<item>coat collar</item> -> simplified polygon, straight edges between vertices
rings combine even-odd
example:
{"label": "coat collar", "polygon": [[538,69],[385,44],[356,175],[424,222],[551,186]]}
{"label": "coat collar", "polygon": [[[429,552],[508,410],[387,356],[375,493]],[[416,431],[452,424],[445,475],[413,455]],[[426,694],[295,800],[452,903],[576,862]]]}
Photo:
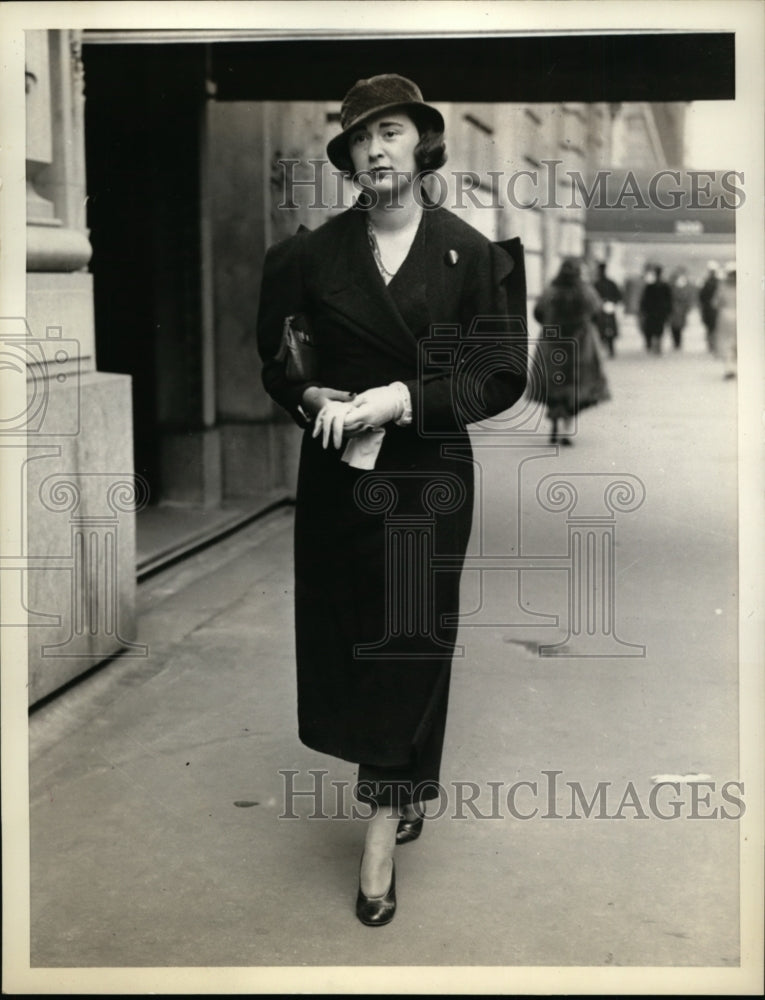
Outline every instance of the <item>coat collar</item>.
{"label": "coat collar", "polygon": [[[416,363],[418,334],[445,315],[445,304],[452,300],[455,274],[447,262],[448,255],[458,247],[463,255],[459,265],[459,254],[455,254],[455,265],[464,267],[467,262],[462,245],[462,239],[451,215],[441,208],[426,208],[415,241],[422,241],[402,266],[407,270],[399,275],[407,285],[397,293],[408,322],[403,317],[377,269],[367,238],[365,211],[355,205],[340,217],[336,243],[332,246],[333,262],[322,295],[325,303],[353,325],[358,335],[379,349],[407,363]],[[491,247],[489,256],[490,280],[498,287],[504,283],[519,262],[522,273],[522,252],[518,238]],[[525,286],[522,310],[525,316]]]}
{"label": "coat collar", "polygon": [[[355,206],[348,211],[329,280],[323,296],[326,303],[353,324],[358,334],[399,359],[410,363],[416,359],[417,341],[414,331],[407,324],[398,309],[378,270],[368,243],[365,210]],[[402,280],[414,279],[412,293],[417,301],[416,315],[427,324],[428,314],[426,301],[425,276],[413,268]],[[419,240],[422,234],[419,230],[414,240]],[[408,259],[404,266],[409,270]],[[423,226],[429,221],[423,218]]]}

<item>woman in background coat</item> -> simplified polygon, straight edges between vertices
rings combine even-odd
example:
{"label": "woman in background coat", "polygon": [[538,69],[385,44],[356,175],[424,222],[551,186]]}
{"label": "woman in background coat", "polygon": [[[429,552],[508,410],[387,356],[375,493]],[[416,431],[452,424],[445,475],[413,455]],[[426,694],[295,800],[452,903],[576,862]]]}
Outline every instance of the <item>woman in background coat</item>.
{"label": "woman in background coat", "polygon": [[688,280],[685,268],[680,267],[674,274],[671,283],[672,306],[670,316],[670,326],[674,348],[676,350],[680,350],[682,343],[682,336],[687,320],[688,313],[693,305],[695,296],[693,287]]}
{"label": "woman in background coat", "polygon": [[[466,424],[505,411],[522,395],[526,375],[525,315],[513,338],[508,333],[508,282],[514,259],[449,212],[425,201],[420,178],[444,163],[443,119],[412,82],[392,73],[357,82],[341,104],[341,132],[327,146],[333,165],[353,175],[363,192],[348,211],[269,250],[264,266],[258,332],[265,389],[304,427],[298,482],[295,527],[295,598],[299,736],[312,749],[360,764],[356,796],[370,808],[356,903],[357,918],[371,927],[388,923],[396,910],[394,844],[416,839],[423,825],[419,804],[437,794],[459,599],[459,578],[472,520],[473,466]],[[314,380],[291,383],[277,358],[284,317],[298,312],[306,316],[315,344],[319,370]],[[460,337],[447,336],[444,350],[430,352],[432,324],[459,326]],[[465,344],[466,334],[477,316],[491,317],[488,334]],[[406,528],[403,549],[395,551],[389,541],[390,516]],[[429,551],[451,558],[449,571],[429,572]]]}
{"label": "woman in background coat", "polygon": [[601,309],[601,301],[595,290],[583,279],[581,262],[573,258],[563,259],[559,272],[539,298],[534,310],[534,316],[544,327],[556,329],[556,336],[549,338],[544,336],[538,341],[535,353],[534,376],[531,381],[531,395],[547,404],[547,415],[551,422],[550,443],[571,446],[573,419],[581,410],[611,397],[602,368],[597,344],[596,321]]}

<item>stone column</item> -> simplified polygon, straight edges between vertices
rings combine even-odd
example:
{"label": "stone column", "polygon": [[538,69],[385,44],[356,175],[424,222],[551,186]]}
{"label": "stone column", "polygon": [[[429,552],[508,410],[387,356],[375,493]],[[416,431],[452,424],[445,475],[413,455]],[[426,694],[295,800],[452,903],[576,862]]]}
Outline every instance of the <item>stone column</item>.
{"label": "stone column", "polygon": [[[111,510],[110,530],[98,522],[105,545],[88,545],[88,558],[78,565],[79,585],[88,596],[87,642],[62,648],[59,623],[67,623],[73,597],[70,587],[72,569],[61,559],[71,541],[70,528],[44,500],[39,487],[53,476],[90,483],[105,473],[132,480],[133,470],[130,378],[96,371],[92,277],[86,269],[92,253],[86,226],[86,197],[83,75],[79,31],[27,31],[26,35],[27,187],[27,311],[25,327],[17,331],[16,349],[29,357],[26,365],[28,396],[33,402],[25,429],[31,462],[26,463],[20,486],[26,493],[28,596],[29,634],[29,698],[32,703],[124,647],[135,630],[135,510]],[[83,523],[101,514],[102,499],[85,489],[77,513]],[[112,579],[115,566],[120,565],[120,586],[99,586]]]}
{"label": "stone column", "polygon": [[91,368],[95,367],[92,307],[92,279],[84,270],[92,254],[85,226],[85,196],[83,86],[79,31],[27,31],[26,36],[27,149],[27,234],[28,320],[35,336],[48,325],[77,327],[81,358]]}

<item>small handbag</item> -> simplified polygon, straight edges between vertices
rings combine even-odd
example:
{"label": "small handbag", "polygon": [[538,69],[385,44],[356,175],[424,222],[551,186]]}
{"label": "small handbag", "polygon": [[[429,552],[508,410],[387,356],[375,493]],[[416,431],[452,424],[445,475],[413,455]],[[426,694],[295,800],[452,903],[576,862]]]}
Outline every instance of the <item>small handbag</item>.
{"label": "small handbag", "polygon": [[276,360],[285,364],[285,376],[287,381],[297,383],[311,381],[317,377],[317,358],[314,343],[306,317],[302,314],[285,316],[282,333],[282,338]]}

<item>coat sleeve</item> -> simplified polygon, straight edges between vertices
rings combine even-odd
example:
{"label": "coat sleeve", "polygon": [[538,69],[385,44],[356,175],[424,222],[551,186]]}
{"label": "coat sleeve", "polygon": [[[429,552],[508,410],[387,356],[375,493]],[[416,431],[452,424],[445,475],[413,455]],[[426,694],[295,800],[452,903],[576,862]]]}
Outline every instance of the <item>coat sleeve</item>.
{"label": "coat sleeve", "polygon": [[665,318],[669,316],[672,310],[672,292],[669,284],[665,283],[662,291],[663,305],[663,310]]}
{"label": "coat sleeve", "polygon": [[263,363],[261,375],[264,387],[271,397],[290,414],[299,426],[306,427],[308,422],[301,409],[302,396],[308,386],[321,384],[315,381],[297,383],[288,381],[286,377],[286,362],[275,360],[281,344],[283,326],[285,317],[303,311],[303,286],[300,256],[303,234],[299,233],[269,248],[264,261],[257,324],[257,336],[258,350]]}
{"label": "coat sleeve", "polygon": [[587,305],[588,315],[591,318],[597,318],[601,311],[603,304],[603,300],[597,291],[591,285],[585,285],[585,297]]}
{"label": "coat sleeve", "polygon": [[533,313],[535,320],[543,326],[546,322],[546,317],[549,306],[549,294],[546,289],[540,295],[536,303]]}
{"label": "coat sleeve", "polygon": [[473,257],[460,305],[461,332],[453,362],[440,371],[422,374],[418,379],[405,382],[411,394],[415,429],[418,425],[433,430],[451,431],[463,429],[466,424],[491,417],[511,407],[524,392],[527,374],[527,334],[525,280],[521,242],[514,239],[514,256],[489,241]]}

